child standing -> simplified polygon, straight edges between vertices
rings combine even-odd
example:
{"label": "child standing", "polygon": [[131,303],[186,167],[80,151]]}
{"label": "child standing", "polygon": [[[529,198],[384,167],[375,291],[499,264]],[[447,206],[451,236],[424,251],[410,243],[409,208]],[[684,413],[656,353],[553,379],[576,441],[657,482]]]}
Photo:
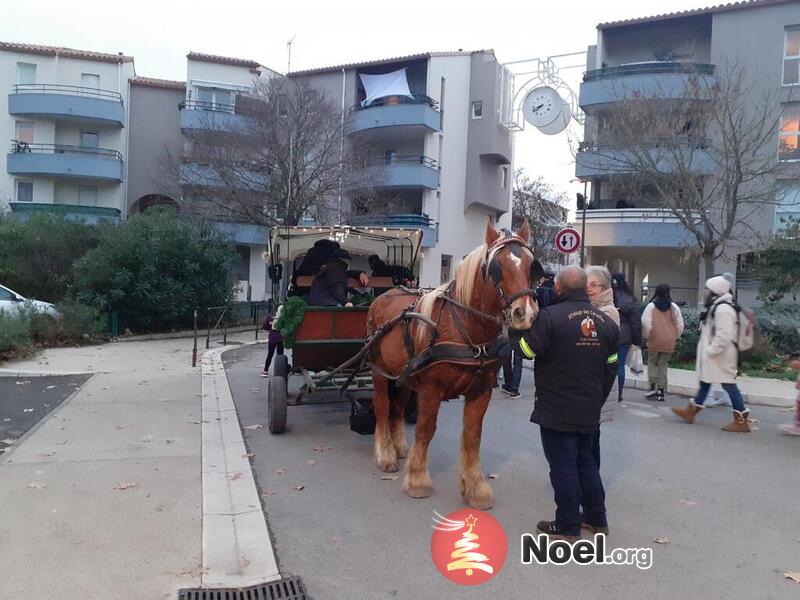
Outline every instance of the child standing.
{"label": "child standing", "polygon": [[680,309],[671,299],[670,290],[668,284],[659,284],[656,288],[652,301],[647,305],[642,314],[642,325],[643,337],[647,340],[648,354],[647,368],[650,390],[645,396],[649,398],[655,397],[659,401],[664,401],[667,386],[668,366],[669,358],[675,349],[677,340],[684,331],[684,323]]}
{"label": "child standing", "polygon": [[276,352],[280,355],[284,355],[284,350],[283,339],[279,331],[273,329],[273,323],[275,318],[271,313],[266,316],[262,329],[268,332],[268,352],[263,370],[260,376],[265,378],[269,376],[269,369],[272,359]]}

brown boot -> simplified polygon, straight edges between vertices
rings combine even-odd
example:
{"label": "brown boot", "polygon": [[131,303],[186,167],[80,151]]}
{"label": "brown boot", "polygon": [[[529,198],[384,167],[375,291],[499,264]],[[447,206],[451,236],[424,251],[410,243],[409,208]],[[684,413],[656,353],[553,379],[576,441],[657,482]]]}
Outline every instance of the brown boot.
{"label": "brown boot", "polygon": [[693,400],[690,401],[685,408],[672,408],[673,413],[674,413],[680,417],[685,421],[690,424],[694,422],[696,415],[704,408],[700,405],[695,404]]}
{"label": "brown boot", "polygon": [[747,410],[740,412],[733,409],[733,421],[729,424],[721,428],[723,431],[734,432],[740,432],[742,433],[751,431],[748,421],[749,415],[749,411]]}

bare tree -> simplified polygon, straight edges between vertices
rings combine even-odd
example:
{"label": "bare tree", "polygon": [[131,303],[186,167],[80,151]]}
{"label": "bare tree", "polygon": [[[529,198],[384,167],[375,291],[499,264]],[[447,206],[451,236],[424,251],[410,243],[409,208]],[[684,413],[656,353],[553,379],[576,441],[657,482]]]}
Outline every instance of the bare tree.
{"label": "bare tree", "polygon": [[589,142],[582,144],[577,155],[578,164],[595,166],[612,175],[613,185],[634,202],[643,200],[670,210],[694,239],[694,251],[701,260],[700,280],[712,271],[714,260],[730,250],[737,251],[758,238],[759,232],[753,227],[764,207],[779,201],[781,164],[777,159],[777,143],[781,117],[779,100],[736,62],[718,65],[715,79],[698,72],[688,73],[685,89],[678,100],[667,90],[655,89],[652,94],[643,95],[620,88],[614,94],[626,99],[597,119],[597,135],[603,145]]}
{"label": "bare tree", "polygon": [[562,192],[555,192],[552,185],[545,182],[541,176],[535,179],[529,178],[522,167],[515,171],[512,205],[512,226],[515,230],[526,218],[531,228],[531,246],[537,259],[542,263],[559,264],[560,253],[555,245],[555,238],[558,231],[566,225],[567,211],[565,204],[568,196]]}
{"label": "bare tree", "polygon": [[305,215],[320,223],[333,223],[340,217],[342,197],[352,188],[366,189],[383,176],[379,168],[369,166],[367,158],[344,140],[348,125],[346,116],[323,92],[301,79],[276,77],[257,82],[249,93],[237,96],[235,108],[199,111],[203,126],[189,134],[184,155],[168,159],[170,177],[180,185],[185,207],[192,211],[256,223],[297,225]]}

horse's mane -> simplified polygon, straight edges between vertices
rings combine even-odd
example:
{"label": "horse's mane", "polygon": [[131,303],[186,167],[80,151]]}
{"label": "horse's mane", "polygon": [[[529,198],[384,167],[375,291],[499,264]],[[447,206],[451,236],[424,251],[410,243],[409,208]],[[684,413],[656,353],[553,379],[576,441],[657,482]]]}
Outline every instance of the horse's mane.
{"label": "horse's mane", "polygon": [[[487,248],[485,244],[472,250],[457,266],[454,282],[453,296],[456,301],[465,304],[469,304],[473,294],[477,277],[480,271]],[[433,311],[437,300],[452,282],[448,282],[425,294],[421,299],[417,307],[417,312],[429,319],[433,319]],[[429,327],[418,324],[415,336],[416,346],[422,347]]]}

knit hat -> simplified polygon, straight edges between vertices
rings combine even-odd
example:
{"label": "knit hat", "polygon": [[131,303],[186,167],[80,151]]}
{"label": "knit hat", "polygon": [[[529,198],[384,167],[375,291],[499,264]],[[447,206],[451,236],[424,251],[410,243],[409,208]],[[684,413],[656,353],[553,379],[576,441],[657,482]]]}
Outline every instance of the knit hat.
{"label": "knit hat", "polygon": [[730,292],[731,286],[730,282],[724,276],[715,276],[710,278],[706,282],[705,287],[718,296],[725,294]]}

